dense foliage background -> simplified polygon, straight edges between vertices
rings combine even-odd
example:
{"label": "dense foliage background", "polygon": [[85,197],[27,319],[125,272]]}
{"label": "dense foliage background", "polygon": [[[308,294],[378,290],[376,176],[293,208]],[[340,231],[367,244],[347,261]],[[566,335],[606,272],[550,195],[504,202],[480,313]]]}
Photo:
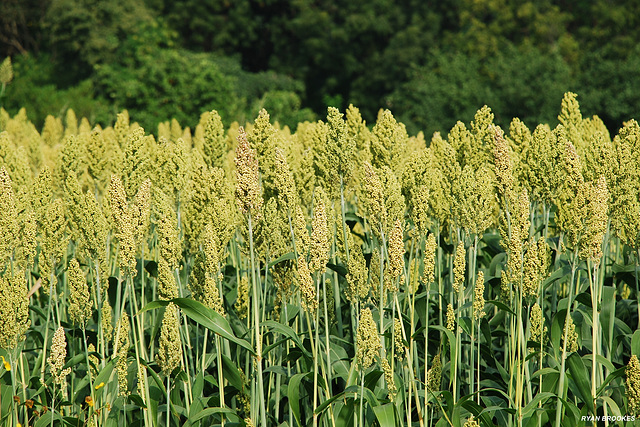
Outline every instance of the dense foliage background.
{"label": "dense foliage background", "polygon": [[611,132],[624,121],[639,114],[640,101],[635,95],[640,88],[639,5],[636,1],[595,1],[451,0],[432,2],[409,0],[322,0],[148,0],[144,2],[81,0],[4,0],[0,5],[0,59],[12,56],[15,77],[0,102],[11,115],[26,106],[30,118],[41,125],[46,114],[73,108],[79,115],[107,125],[125,107],[144,128],[155,129],[159,121],[173,116],[185,125],[195,126],[201,111],[216,109],[225,121],[251,119],[264,106],[278,122],[290,125],[322,116],[328,104],[344,110],[350,103],[359,106],[365,120],[372,124],[380,107],[388,108],[407,125],[409,133],[449,130],[457,120],[470,120],[482,104],[490,105],[499,124],[505,125],[515,116],[531,126],[541,122],[556,123],[557,101],[566,90],[578,93],[585,114],[599,114]]}

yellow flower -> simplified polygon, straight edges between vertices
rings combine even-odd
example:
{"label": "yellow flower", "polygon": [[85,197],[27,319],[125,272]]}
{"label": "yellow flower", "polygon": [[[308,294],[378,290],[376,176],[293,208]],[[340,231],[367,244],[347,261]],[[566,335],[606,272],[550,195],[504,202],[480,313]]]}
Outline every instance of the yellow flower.
{"label": "yellow flower", "polygon": [[9,362],[5,360],[6,359],[2,356],[0,356],[0,358],[2,358],[3,363],[6,370],[9,371],[11,370],[11,366]]}
{"label": "yellow flower", "polygon": [[96,388],[94,389],[98,390],[106,385],[104,384],[106,383],[102,382],[94,387]]}
{"label": "yellow flower", "polygon": [[91,396],[86,396],[85,398],[85,402],[89,407],[93,407],[94,406],[94,402]]}

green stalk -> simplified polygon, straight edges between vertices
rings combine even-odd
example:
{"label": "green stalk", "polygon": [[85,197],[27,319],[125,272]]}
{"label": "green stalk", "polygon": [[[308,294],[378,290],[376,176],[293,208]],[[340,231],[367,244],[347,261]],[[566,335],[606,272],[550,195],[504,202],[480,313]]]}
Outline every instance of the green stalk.
{"label": "green stalk", "polygon": [[248,213],[248,220],[250,250],[253,296],[253,310],[256,345],[256,361],[258,380],[258,391],[260,395],[259,410],[259,416],[261,420],[261,425],[267,426],[266,415],[266,407],[264,389],[262,374],[263,370],[262,365],[262,353],[261,330],[259,313],[258,284],[258,279],[256,276],[256,270],[254,249],[253,236],[253,226],[251,213]]}
{"label": "green stalk", "polygon": [[[571,280],[569,284],[569,298],[567,306],[567,312],[565,318],[564,330],[563,335],[564,338],[562,350],[560,376],[558,386],[558,396],[563,399],[566,397],[564,388],[565,374],[565,366],[567,354],[568,326],[568,320],[571,313],[571,306],[573,302],[574,286],[575,275],[577,268],[577,254],[574,254],[572,262],[571,275]],[[561,427],[561,421],[563,409],[563,405],[561,399],[558,399],[556,407],[556,412],[555,427]]]}
{"label": "green stalk", "polygon": [[[219,402],[221,408],[225,408],[224,382],[223,370],[222,361],[222,347],[220,337],[216,334],[215,339],[217,355],[217,365],[219,388],[220,404]],[[225,418],[223,415],[221,418],[221,423],[222,427],[224,427],[225,423]],[[204,369],[203,371],[202,371],[204,376]]]}
{"label": "green stalk", "polygon": [[170,376],[168,373],[166,380],[166,398],[167,402],[166,417],[167,422],[166,427],[170,427],[171,424],[170,419]]}

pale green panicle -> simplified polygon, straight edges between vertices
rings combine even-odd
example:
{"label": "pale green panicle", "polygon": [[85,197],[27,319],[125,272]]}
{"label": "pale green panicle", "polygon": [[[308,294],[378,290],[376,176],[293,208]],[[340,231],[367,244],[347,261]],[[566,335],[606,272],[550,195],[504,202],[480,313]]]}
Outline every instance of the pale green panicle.
{"label": "pale green panicle", "polygon": [[525,244],[529,237],[530,219],[530,203],[527,190],[525,188],[511,207],[509,226],[508,228],[504,219],[500,225],[503,239],[506,240],[506,251],[508,256],[506,270],[503,270],[501,284],[501,295],[504,301],[510,301],[513,296],[511,292],[512,288],[508,285],[513,285],[519,288],[522,285],[523,273],[522,269]]}
{"label": "pale green panicle", "polygon": [[64,394],[66,387],[66,377],[72,372],[70,367],[63,369],[63,367],[66,363],[67,349],[66,335],[62,326],[59,326],[54,335],[47,360],[54,382],[62,387]]}
{"label": "pale green panicle", "polygon": [[73,109],[69,108],[66,112],[65,117],[65,127],[64,136],[65,138],[71,135],[78,135],[78,120],[76,115]]}
{"label": "pale green panicle", "polygon": [[99,127],[95,127],[90,135],[86,147],[87,171],[93,180],[96,191],[106,185],[108,179],[115,169],[115,164],[111,150],[112,147],[109,147],[102,131]]}
{"label": "pale green panicle", "polygon": [[0,278],[0,348],[7,350],[14,349],[18,343],[24,340],[26,332],[30,325],[29,312],[29,300],[27,297],[27,286],[25,274],[24,270],[15,270],[13,275],[6,273]]}
{"label": "pale green panicle", "polygon": [[347,139],[352,139],[354,142],[359,164],[365,161],[371,162],[371,154],[370,149],[371,133],[361,115],[359,109],[350,104],[345,113],[345,119],[347,130]]}
{"label": "pale green panicle", "polygon": [[84,147],[80,142],[78,136],[74,135],[70,135],[66,137],[64,145],[60,151],[54,172],[54,182],[59,183],[59,188],[62,188],[69,174],[73,173],[77,176],[82,174],[84,151]]}
{"label": "pale green panicle", "polygon": [[431,364],[431,368],[427,372],[426,386],[426,390],[431,393],[438,393],[440,390],[442,374],[442,370],[441,355],[437,354],[433,359]]}
{"label": "pale green panicle", "polygon": [[[11,179],[14,192],[19,196],[28,192],[28,188],[32,185],[32,173],[29,161],[27,150],[24,146],[19,146],[15,144],[11,135],[6,130],[0,133],[0,166],[5,168]],[[18,205],[22,204],[22,200],[17,200]]]}
{"label": "pale green panicle", "polygon": [[178,297],[178,289],[174,272],[178,266],[181,244],[180,246],[179,232],[177,226],[177,216],[172,206],[172,202],[169,197],[161,193],[157,193],[157,208],[156,229],[158,236],[159,255],[158,262],[158,295],[160,299],[169,300]]}
{"label": "pale green panicle", "polygon": [[557,143],[557,138],[556,134],[552,132],[548,125],[540,124],[535,129],[531,137],[531,143],[529,147],[524,149],[521,155],[520,162],[520,172],[521,182],[525,185],[534,201],[541,201],[549,206],[554,200],[555,194],[555,177],[558,160],[562,149]]}
{"label": "pale green panicle", "polygon": [[236,150],[235,165],[236,163],[236,179],[237,181],[235,195],[239,210],[243,214],[250,214],[257,220],[259,217],[263,202],[258,175],[259,174],[258,161],[255,150],[250,147],[246,134],[243,128],[239,128],[238,143]]}
{"label": "pale green panicle", "polygon": [[151,209],[151,181],[147,179],[140,186],[134,198],[132,203],[129,204],[129,208],[132,224],[134,231],[134,244],[138,247],[143,243],[149,229]]}
{"label": "pale green panicle", "polygon": [[522,295],[527,301],[538,297],[542,281],[546,278],[550,260],[549,248],[544,238],[542,237],[536,241],[532,240],[527,251],[524,255],[523,264],[523,272]]}
{"label": "pale green panicle", "polygon": [[105,281],[104,296],[102,302],[102,307],[100,308],[101,318],[101,326],[104,337],[106,341],[110,341],[113,336],[113,317],[112,308],[109,301],[108,296],[108,281]]}
{"label": "pale green panicle", "polygon": [[154,138],[153,136],[145,136],[144,128],[138,127],[131,131],[127,139],[127,142],[123,149],[123,156],[118,168],[117,173],[121,178],[125,193],[127,198],[133,198],[139,187],[149,176],[151,171],[152,151],[157,150]]}
{"label": "pale green panicle", "polygon": [[483,310],[485,305],[484,292],[485,287],[484,284],[484,272],[480,270],[477,274],[476,281],[474,289],[473,310],[473,315],[475,320],[478,321],[486,314]]}
{"label": "pale green panicle", "polygon": [[632,354],[625,370],[626,380],[625,382],[626,394],[628,402],[628,413],[635,416],[640,415],[640,363],[636,355]]}
{"label": "pale green panicle", "polygon": [[284,150],[279,147],[275,149],[275,167],[276,171],[274,184],[278,197],[278,201],[283,210],[285,215],[292,217],[295,215],[295,210],[299,203],[299,199],[293,174],[290,170]]}
{"label": "pale green panicle", "polygon": [[119,245],[119,263],[122,274],[129,276],[136,276],[136,261],[135,256],[136,252],[135,239],[135,231],[133,223],[132,214],[127,202],[125,190],[121,180],[118,176],[113,175],[111,181],[108,195],[109,205],[116,231],[116,235]]}
{"label": "pale green panicle", "polygon": [[327,111],[327,122],[324,128],[325,132],[325,137],[320,139],[318,146],[314,146],[315,154],[316,175],[332,198],[339,197],[341,179],[345,186],[351,179],[355,163],[356,147],[355,139],[349,135],[347,124],[343,118],[343,114],[337,109],[333,107],[329,107]]}
{"label": "pale green panicle", "polygon": [[640,232],[640,201],[638,197],[640,190],[640,169],[638,165],[640,161],[640,126],[637,121],[631,120],[625,123],[614,138],[613,142],[616,158],[615,166],[616,170],[615,181],[610,182],[611,200],[610,212],[611,226],[622,242],[636,248],[638,247],[638,236]]}
{"label": "pale green panicle", "polygon": [[221,278],[220,269],[221,255],[225,249],[219,246],[219,241],[212,225],[208,224],[205,228],[203,245],[205,257],[205,267],[206,273],[203,290],[199,300],[207,306],[213,309],[221,315],[225,314],[223,303],[218,287],[218,282]]}
{"label": "pale green panicle", "polygon": [[302,298],[302,308],[311,313],[315,312],[318,306],[318,303],[316,291],[310,271],[306,261],[303,256],[299,256],[297,262],[297,269],[299,285]]}
{"label": "pale green panicle", "polygon": [[20,226],[18,220],[18,212],[16,204],[16,200],[14,191],[12,187],[12,181],[6,168],[3,165],[0,169],[0,262],[0,267],[13,256],[15,242],[19,240],[19,230]]}
{"label": "pale green panicle", "polygon": [[564,340],[564,333],[562,337],[563,339],[563,346],[566,344],[567,352],[576,352],[579,348],[579,337],[572,317],[569,315],[567,320],[568,324],[565,326],[567,329],[567,339],[565,344]]}
{"label": "pale green panicle", "polygon": [[393,333],[394,341],[394,350],[395,356],[398,360],[402,360],[406,356],[408,352],[408,348],[405,344],[403,336],[403,327],[402,323],[398,318],[394,318],[394,329]]}
{"label": "pale green panicle", "polygon": [[511,152],[508,145],[503,132],[499,127],[494,127],[494,147],[493,151],[495,170],[496,181],[498,193],[502,200],[503,208],[509,209],[511,205],[515,203],[517,191],[513,164],[511,156]]}
{"label": "pale green panicle", "polygon": [[389,362],[386,357],[382,357],[380,364],[385,378],[385,382],[387,386],[387,391],[388,397],[391,402],[394,402],[398,391],[394,380],[393,371],[391,367]]}
{"label": "pale green panicle", "polygon": [[382,186],[382,190],[384,205],[384,214],[381,221],[382,229],[385,235],[389,234],[397,219],[404,220],[405,202],[400,183],[395,173],[388,167],[383,167],[379,172],[380,185]]}
{"label": "pale green panicle", "polygon": [[564,95],[561,105],[561,111],[558,116],[558,120],[565,129],[568,141],[575,147],[577,152],[581,154],[584,153],[586,147],[586,143],[583,138],[583,118],[577,98],[577,94],[570,92],[564,93]]}
{"label": "pale green panicle", "polygon": [[580,158],[575,148],[570,142],[566,142],[561,172],[559,176],[560,182],[556,203],[557,207],[556,222],[558,229],[562,231],[566,237],[569,244],[572,246],[576,245],[580,239],[585,217],[585,204],[586,198],[584,180],[581,172],[582,168]]}
{"label": "pale green panicle", "polygon": [[435,269],[436,259],[437,243],[435,238],[435,234],[431,233],[427,238],[425,245],[424,258],[424,266],[423,275],[427,286],[435,281]]}
{"label": "pale green panicle", "polygon": [[361,246],[354,243],[350,233],[349,235],[350,241],[349,240],[350,256],[348,262],[348,273],[346,277],[348,286],[347,289],[347,298],[353,303],[364,300],[369,293],[369,289],[367,279],[369,273],[367,268],[366,263]]}
{"label": "pale green panicle", "polygon": [[312,139],[312,134],[317,126],[317,123],[300,123],[295,134],[292,138],[292,142],[289,146],[288,160],[293,174],[301,203],[305,206],[311,205],[313,192],[316,184],[316,179],[314,165],[314,152],[313,143],[308,141]]}
{"label": "pale green panicle", "polygon": [[166,194],[176,198],[177,201],[182,201],[182,194],[191,173],[191,163],[186,144],[182,138],[178,138],[176,141],[164,139],[159,140],[157,148],[154,152],[155,156],[153,167],[155,171],[153,176],[154,182],[154,186],[160,189]]}
{"label": "pale green panicle", "polygon": [[55,266],[61,261],[67,249],[68,237],[65,232],[67,223],[64,210],[64,204],[62,199],[56,199],[49,204],[45,213],[41,245],[41,252],[39,256],[39,265],[42,281],[42,285],[45,292],[49,292],[49,287],[57,285],[57,278],[55,274],[51,274],[55,271]]}
{"label": "pale green panicle", "polygon": [[380,357],[381,345],[379,336],[379,332],[375,323],[370,308],[362,308],[360,312],[356,341],[356,359],[359,366],[362,371],[367,369]]}
{"label": "pale green panicle", "polygon": [[[530,336],[529,340],[537,343],[541,345],[544,344],[547,331],[547,328],[544,324],[544,316],[541,308],[537,302],[535,302],[531,309],[529,321],[530,321]],[[538,352],[540,348],[536,349],[530,349],[531,352]]]}
{"label": "pale green panicle", "polygon": [[212,110],[206,117],[203,128],[202,143],[202,151],[206,164],[210,167],[217,167],[222,168],[228,150],[223,123],[219,114],[216,110]]}
{"label": "pale green panicle", "polygon": [[84,254],[93,261],[100,260],[106,261],[106,256],[105,249],[108,229],[107,222],[96,198],[95,194],[89,191],[83,194],[79,183],[75,175],[72,171],[67,178],[65,185],[66,210],[69,214],[70,219],[69,223],[74,239]]}
{"label": "pale green panicle", "polygon": [[474,120],[470,123],[471,133],[473,136],[473,142],[472,151],[469,159],[465,164],[469,164],[474,167],[479,168],[483,165],[491,161],[491,151],[493,146],[494,136],[493,127],[494,129],[494,115],[488,106],[485,105],[477,111],[474,116]]}
{"label": "pale green panicle", "polygon": [[446,317],[446,326],[451,332],[455,332],[455,314],[454,309],[452,304],[448,304],[447,306]]}
{"label": "pale green panicle", "polygon": [[50,115],[48,115],[45,119],[44,125],[41,134],[44,141],[48,147],[53,148],[57,146],[60,142],[63,136],[64,128],[61,120]]}
{"label": "pale green panicle", "polygon": [[[259,256],[266,258],[267,257],[274,260],[291,251],[291,234],[286,213],[278,206],[277,198],[273,197],[267,200],[262,213],[263,221],[259,222],[254,228],[254,247]],[[277,269],[281,268],[278,264],[273,267]]]}
{"label": "pale green panicle", "polygon": [[418,290],[422,278],[419,273],[420,264],[420,260],[418,258],[414,258],[410,261],[408,269],[409,279],[407,285],[407,289],[410,294],[415,294]]}
{"label": "pale green panicle", "polygon": [[453,272],[454,276],[452,285],[454,293],[457,295],[460,291],[464,290],[464,284],[466,268],[466,252],[464,242],[460,241],[457,245],[455,254],[454,263],[454,270]]}
{"label": "pale green panicle", "polygon": [[[514,118],[511,122],[509,128],[509,137],[507,140],[514,157],[514,162],[516,165],[516,175],[519,182],[523,183],[525,182],[530,171],[527,163],[523,160],[526,153],[531,150],[532,138],[532,133],[525,123],[518,118]],[[527,189],[531,192],[530,188]]]}
{"label": "pale green panicle", "polygon": [[262,109],[255,121],[253,126],[247,131],[247,139],[251,148],[255,151],[257,160],[259,164],[260,180],[264,195],[265,201],[276,195],[276,172],[276,149],[283,146],[282,136],[270,122],[270,117],[266,110]]}
{"label": "pale green panicle", "polygon": [[459,184],[455,189],[456,199],[457,216],[460,226],[470,234],[481,236],[495,221],[497,209],[497,203],[494,188],[494,178],[493,174],[487,166],[481,166],[476,170],[467,164],[463,169],[460,177]]}
{"label": "pale green panicle", "polygon": [[612,142],[604,132],[598,131],[589,137],[589,141],[584,156],[584,161],[583,174],[585,181],[596,181],[600,176],[604,176],[608,183],[614,183],[617,172],[615,162],[615,150]]}
{"label": "pale green panicle", "polygon": [[584,230],[582,238],[580,240],[580,253],[581,257],[597,264],[603,255],[602,249],[609,222],[608,209],[609,194],[606,178],[602,174],[596,183],[587,183],[585,192],[586,194],[586,217],[584,221]]}
{"label": "pale green panicle", "polygon": [[237,220],[235,213],[233,197],[231,190],[232,186],[223,169],[219,168],[211,168],[202,162],[194,159],[194,171],[187,185],[183,200],[182,207],[183,216],[182,223],[189,249],[193,252],[199,250],[201,236],[207,223],[211,223],[220,242],[220,247],[225,247],[235,231]]}
{"label": "pale green panicle", "polygon": [[166,308],[162,320],[162,324],[160,332],[158,351],[156,360],[164,375],[169,375],[180,363],[182,355],[182,349],[179,329],[178,308],[171,302]]}
{"label": "pale green panicle", "polygon": [[94,344],[93,343],[89,343],[87,349],[90,366],[91,375],[92,375],[94,379],[99,374],[98,370],[100,366],[99,363],[99,358],[94,354],[92,353],[96,353],[96,349]]}
{"label": "pale green panicle", "polygon": [[117,358],[116,369],[117,373],[119,390],[118,395],[121,396],[126,396],[129,394],[128,387],[128,381],[127,374],[129,365],[128,356],[129,349],[131,345],[130,340],[130,322],[129,317],[126,312],[122,312],[121,317],[117,324],[113,334],[113,341],[115,355]]}
{"label": "pale green panicle", "polygon": [[387,222],[387,214],[384,197],[384,189],[380,179],[378,173],[370,163],[364,163],[365,173],[365,192],[366,196],[364,203],[370,218],[372,229],[379,231],[383,229]]}
{"label": "pale green panicle", "polygon": [[116,122],[113,127],[116,135],[116,140],[120,149],[124,150],[126,145],[131,131],[130,120],[129,114],[127,110],[123,110],[122,112],[117,114],[116,118]]}
{"label": "pale green panicle", "polygon": [[457,121],[455,125],[450,130],[447,137],[447,141],[455,151],[456,157],[449,161],[455,161],[462,167],[471,162],[471,156],[473,156],[473,151],[475,143],[473,135],[463,122]]}
{"label": "pale green panicle", "polygon": [[301,205],[296,205],[295,216],[293,219],[293,226],[294,234],[295,238],[296,250],[299,256],[306,256],[310,248],[310,238],[309,233],[307,227],[306,219],[300,206]]}
{"label": "pale green panicle", "polygon": [[314,196],[314,210],[312,222],[312,229],[310,243],[310,253],[309,257],[310,261],[309,266],[312,273],[319,270],[321,274],[324,273],[325,268],[329,258],[329,251],[331,244],[329,237],[329,233],[325,202],[326,196],[322,188],[317,186]]}
{"label": "pale green panicle", "polygon": [[90,294],[85,274],[82,270],[77,260],[74,257],[69,263],[67,270],[69,294],[68,316],[70,321],[75,324],[79,324],[83,328],[85,327],[87,320],[91,318],[92,310],[92,305],[90,301]]}
{"label": "pale green panicle", "polygon": [[0,83],[3,87],[12,81],[13,77],[13,69],[11,59],[11,57],[6,57],[0,65]]}
{"label": "pale green panicle", "polygon": [[427,177],[429,177],[429,183],[427,184],[431,194],[431,206],[434,215],[441,227],[445,227],[452,222],[451,214],[456,202],[453,196],[453,189],[457,184],[461,171],[460,164],[456,161],[451,161],[457,157],[455,149],[436,132],[433,136],[430,147],[431,155],[426,165]]}
{"label": "pale green panicle", "polygon": [[246,319],[248,315],[249,311],[249,282],[247,276],[242,276],[238,283],[237,300],[234,306],[240,319]]}
{"label": "pale green panicle", "polygon": [[[389,235],[388,253],[389,261],[389,271],[391,276],[394,280],[400,278],[404,271],[404,257],[405,251],[404,245],[402,223],[400,219],[396,219],[393,227]],[[394,291],[398,290],[394,286]]]}
{"label": "pale green panicle", "polygon": [[19,216],[19,221],[20,229],[19,233],[20,239],[15,248],[14,260],[19,268],[26,269],[31,268],[34,263],[37,251],[37,222],[36,215],[32,208],[28,208]]}
{"label": "pale green panicle", "polygon": [[374,167],[379,168],[388,167],[396,173],[401,174],[403,169],[407,154],[406,146],[407,147],[409,138],[404,124],[397,122],[390,110],[380,110],[378,114],[376,122],[371,131],[370,149],[372,157],[371,163]]}

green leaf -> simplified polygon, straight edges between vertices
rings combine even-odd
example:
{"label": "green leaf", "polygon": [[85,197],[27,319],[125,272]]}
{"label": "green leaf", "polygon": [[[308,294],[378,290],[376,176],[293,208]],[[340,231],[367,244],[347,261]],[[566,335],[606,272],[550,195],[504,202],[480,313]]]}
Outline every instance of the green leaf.
{"label": "green leaf", "polygon": [[190,422],[195,422],[216,414],[231,415],[235,417],[239,420],[241,419],[237,412],[231,409],[218,407],[219,408],[206,408],[192,416],[188,418]]}
{"label": "green leaf", "polygon": [[540,392],[526,405],[522,412],[524,418],[529,417],[534,410],[538,408],[538,404],[543,403],[549,399],[556,396],[556,393],[546,392]]}
{"label": "green leaf", "polygon": [[311,372],[307,373],[301,373],[293,375],[289,381],[288,388],[288,400],[296,421],[299,427],[302,425],[300,418],[300,398],[299,387],[301,382],[304,377],[311,375]]}
{"label": "green leaf", "polygon": [[290,252],[281,256],[275,260],[269,263],[269,268],[270,268],[279,263],[283,261],[296,259],[295,258],[295,256],[294,252]]}
{"label": "green leaf", "polygon": [[631,341],[631,350],[632,354],[638,356],[636,357],[640,357],[640,328],[633,333],[633,335]]}
{"label": "green leaf", "polygon": [[373,410],[377,419],[380,424],[380,427],[394,427],[396,424],[394,408],[393,404],[390,402],[386,404],[373,407]]}
{"label": "green leaf", "polygon": [[496,306],[498,308],[505,311],[510,313],[515,316],[515,312],[509,307],[505,304],[499,301],[495,300],[489,300],[485,302],[488,304],[492,304]]}
{"label": "green leaf", "polygon": [[169,303],[173,303],[180,307],[185,315],[197,323],[211,330],[211,331],[248,350],[255,355],[255,351],[249,342],[243,339],[236,337],[227,320],[214,310],[209,308],[197,301],[185,298],[176,298],[166,301],[154,301],[146,305],[139,313],[167,306]]}
{"label": "green leaf", "polygon": [[566,360],[567,365],[575,386],[572,390],[577,393],[582,400],[587,406],[592,414],[596,415],[594,411],[594,403],[591,396],[590,385],[589,379],[587,375],[588,370],[579,354],[574,352],[569,355]]}
{"label": "green leaf", "polygon": [[222,363],[224,379],[228,380],[230,384],[234,387],[239,391],[242,391],[244,385],[239,371],[235,363],[230,360],[226,355],[222,354]]}
{"label": "green leaf", "polygon": [[598,389],[596,393],[596,395],[600,397],[600,395],[607,385],[612,381],[617,378],[625,376],[626,366],[623,366],[618,369],[610,373]]}
{"label": "green leaf", "polygon": [[[262,323],[262,325],[270,329],[278,332],[292,340],[308,359],[312,359],[312,355],[303,345],[297,333],[290,327],[281,323],[272,320],[268,320]],[[263,354],[264,357],[267,354]]]}

